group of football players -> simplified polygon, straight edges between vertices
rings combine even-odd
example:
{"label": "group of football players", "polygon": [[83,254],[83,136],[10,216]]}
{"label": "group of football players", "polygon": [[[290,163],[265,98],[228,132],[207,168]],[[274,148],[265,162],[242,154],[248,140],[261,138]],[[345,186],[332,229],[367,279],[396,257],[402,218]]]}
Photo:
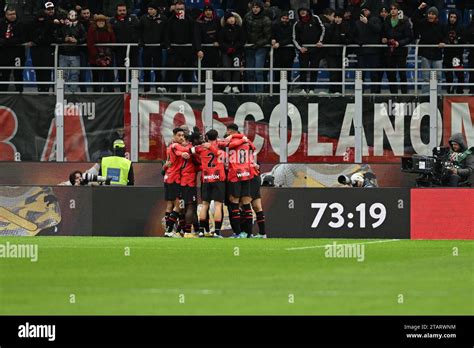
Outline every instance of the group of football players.
{"label": "group of football players", "polygon": [[[203,137],[196,128],[191,134],[185,127],[173,129],[173,139],[167,148],[167,160],[163,167],[166,208],[165,218],[166,224],[165,236],[175,238],[188,238],[207,237],[222,238],[221,231],[224,214],[224,206],[226,204],[234,238],[266,238],[265,227],[265,220],[260,193],[261,180],[255,154],[255,146],[244,134],[240,133],[237,124],[229,124],[224,139],[218,139],[218,132],[212,128]],[[202,205],[198,217],[197,183],[200,171]],[[214,202],[214,231],[211,231],[209,222],[211,202]],[[259,232],[254,235],[253,231],[254,211]]]}

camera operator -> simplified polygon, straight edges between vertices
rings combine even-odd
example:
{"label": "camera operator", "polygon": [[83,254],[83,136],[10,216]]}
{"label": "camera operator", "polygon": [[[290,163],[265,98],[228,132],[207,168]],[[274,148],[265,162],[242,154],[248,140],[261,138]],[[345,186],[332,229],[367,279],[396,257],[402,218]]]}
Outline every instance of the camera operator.
{"label": "camera operator", "polygon": [[453,166],[448,167],[446,172],[443,177],[442,184],[451,187],[458,187],[459,183],[464,181],[468,181],[474,169],[474,146],[468,149],[462,133],[456,133],[449,138],[449,143],[451,150],[449,154],[449,159],[452,165]]}
{"label": "camera operator", "polygon": [[376,178],[374,174],[369,172],[365,173],[361,172],[356,172],[350,176],[342,175],[338,176],[338,182],[344,186],[362,188],[377,188]]}
{"label": "camera operator", "polygon": [[122,139],[118,139],[113,142],[113,151],[114,155],[105,157],[102,158],[99,172],[101,176],[105,176],[111,179],[111,185],[134,186],[134,175],[132,163],[131,161],[125,158],[125,144]]}

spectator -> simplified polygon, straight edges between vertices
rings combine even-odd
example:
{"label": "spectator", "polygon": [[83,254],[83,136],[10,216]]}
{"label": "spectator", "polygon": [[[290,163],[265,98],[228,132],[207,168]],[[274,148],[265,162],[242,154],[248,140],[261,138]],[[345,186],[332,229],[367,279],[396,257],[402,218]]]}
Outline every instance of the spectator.
{"label": "spectator", "polygon": [[[293,24],[290,20],[288,11],[281,12],[281,17],[273,24],[272,31],[272,37],[271,44],[274,50],[274,68],[282,68],[286,69],[292,67],[295,56],[295,49],[292,43],[292,38]],[[276,71],[274,81],[280,81],[280,71]],[[291,80],[291,76],[288,76],[288,80]]]}
{"label": "spectator", "polygon": [[[459,69],[455,72],[451,71],[445,71],[446,82],[452,84],[454,79],[454,73],[456,76],[459,84],[465,83],[463,67],[463,59],[464,49],[463,47],[455,48],[445,48],[444,50],[443,67],[447,69]],[[447,37],[447,43],[451,45],[463,44],[463,28],[460,22],[456,11],[450,11],[448,21],[445,30]],[[464,86],[460,85],[455,86],[450,84],[447,89],[448,93],[453,94],[463,94],[464,90]]]}
{"label": "spectator", "polygon": [[133,9],[133,0],[103,0],[103,10],[105,15],[109,17],[113,17],[117,15],[117,8],[120,6],[125,6],[126,8],[126,13],[132,13]]}
{"label": "spectator", "polygon": [[[202,72],[200,81],[205,82],[205,68],[214,68],[218,67],[220,59],[219,52],[218,33],[220,29],[220,22],[211,5],[204,6],[202,14],[197,19],[195,24],[194,33],[195,46],[197,53],[197,58],[201,60]],[[212,47],[203,47],[203,45],[212,45]],[[201,89],[201,86],[197,87]]]}
{"label": "spectator", "polygon": [[[92,23],[91,16],[91,12],[89,8],[85,5],[79,6],[81,10],[79,11],[80,15],[79,20],[80,23],[84,28],[85,31],[87,34]],[[88,51],[87,47],[82,47],[80,53],[80,61],[81,67],[85,67],[89,66],[88,61]],[[86,82],[87,76],[88,71],[80,69],[80,82]],[[80,85],[81,92],[87,92],[87,88],[86,85]]]}
{"label": "spectator", "polygon": [[416,0],[396,0],[392,3],[396,3],[398,5],[399,9],[404,17],[408,18],[407,19],[412,17],[420,1]]}
{"label": "spectator", "polygon": [[386,6],[381,6],[379,10],[379,16],[382,22],[383,23],[388,16],[389,18],[389,13]]}
{"label": "spectator", "polygon": [[[115,34],[116,42],[122,44],[137,44],[139,39],[139,34],[138,30],[139,22],[137,18],[128,14],[129,13],[127,7],[124,3],[119,3],[116,8],[116,12],[115,17],[110,20],[114,34]],[[127,46],[119,46],[115,48],[115,66],[122,69],[118,69],[118,80],[122,83],[126,82],[126,71],[123,67],[127,67]],[[138,48],[135,46],[131,46],[129,52],[128,66],[132,67],[138,66]],[[125,92],[126,88],[123,84],[120,87],[121,92]]]}
{"label": "spectator", "polygon": [[[389,45],[385,52],[386,66],[391,69],[401,69],[398,71],[401,83],[407,83],[407,76],[406,71],[402,70],[407,68],[407,61],[408,49],[406,46],[412,42],[413,36],[409,22],[406,17],[400,16],[400,9],[398,3],[393,3],[390,8],[390,16],[385,19],[383,23],[383,34],[382,43]],[[391,83],[397,82],[397,71],[387,71],[388,80]],[[390,84],[389,89],[392,94],[398,94],[399,86],[394,84]],[[400,86],[402,94],[408,94],[408,86],[404,84]]]}
{"label": "spectator", "polygon": [[[383,4],[380,8],[379,6],[379,12],[378,10],[380,20],[382,27],[382,32],[383,30],[383,24],[388,15],[387,6],[386,8]],[[386,55],[386,51],[381,51],[381,61],[380,68],[384,68],[384,70],[387,66],[387,61],[388,59]],[[385,70],[381,71],[379,77],[381,82],[383,80],[384,74],[387,74],[387,79],[389,72]]]}
{"label": "spectator", "polygon": [[77,13],[75,10],[71,10],[68,14],[67,18],[63,24],[58,29],[56,35],[56,42],[62,44],[59,49],[59,66],[62,67],[68,68],[64,70],[65,81],[68,83],[65,89],[71,92],[78,92],[78,87],[75,83],[79,82],[79,70],[69,68],[72,68],[80,67],[80,55],[81,47],[78,47],[86,42],[86,34],[83,26],[79,23]]}
{"label": "spectator", "polygon": [[[140,45],[158,44],[161,46],[145,46],[143,50],[143,66],[146,67],[162,68],[162,55],[164,42],[164,38],[167,22],[167,17],[159,11],[162,11],[157,2],[152,2],[148,4],[147,14],[141,17],[139,25],[140,37]],[[156,69],[154,72],[155,77],[153,82],[163,82],[161,69]],[[144,82],[151,82],[151,70],[144,70]],[[156,90],[158,92],[166,92],[166,88],[157,85]],[[145,85],[143,90],[147,93],[150,89],[150,85]]]}
{"label": "spectator", "polygon": [[326,29],[334,22],[335,14],[335,10],[331,8],[327,8],[323,11],[323,15],[321,18],[322,21],[326,28]]}
{"label": "spectator", "polygon": [[[321,20],[322,21],[325,28],[325,31],[326,35],[332,23],[334,23],[335,10],[331,8],[325,8],[322,12],[322,16],[320,16]],[[321,60],[319,66],[322,68],[328,68],[327,59],[327,48],[321,48],[321,55],[322,53]],[[312,10],[314,14],[315,13],[319,13],[314,10]],[[318,2],[320,7],[323,4]]]}
{"label": "spectator", "polygon": [[102,92],[102,86],[103,86],[105,92],[113,92],[113,86],[111,85],[100,85],[100,83],[109,83],[113,82],[114,78],[113,70],[109,69],[112,65],[112,47],[102,46],[96,46],[96,44],[111,44],[116,42],[116,38],[111,25],[107,21],[107,17],[103,15],[96,15],[93,22],[89,28],[87,35],[87,41],[89,64],[95,69],[92,71],[94,84],[93,92]]}
{"label": "spectator", "polygon": [[[221,18],[221,29],[218,34],[218,41],[222,56],[222,66],[226,68],[240,68],[242,64],[242,58],[245,41],[245,33],[242,27],[242,18],[235,12],[226,12],[223,18]],[[233,86],[230,84],[224,89],[224,93],[238,93],[240,92],[237,86],[237,82],[240,82],[240,71],[236,70],[231,71],[227,69],[224,73],[224,80],[230,82],[236,82]]]}
{"label": "spectator", "polygon": [[0,0],[0,18],[3,18],[5,15],[4,10],[9,7],[16,9],[17,18],[21,21],[23,26],[28,28],[32,24],[35,19],[34,12],[34,5],[33,1],[29,0]]}
{"label": "spectator", "polygon": [[[54,36],[56,29],[60,26],[60,22],[56,17],[54,4],[51,2],[47,2],[42,13],[38,15],[35,23],[33,27],[32,40],[34,45],[31,49],[32,61],[34,67],[54,67],[54,48],[51,43],[54,43]],[[51,82],[52,73],[51,70],[38,69],[35,70],[37,82]],[[48,92],[52,85],[42,84],[37,85],[38,92]]]}
{"label": "spectator", "polygon": [[302,88],[301,93],[306,94],[306,87],[309,93],[314,94],[314,86],[310,85],[306,85],[309,76],[312,83],[317,81],[319,65],[322,58],[322,48],[326,30],[319,16],[315,15],[311,15],[310,11],[306,8],[302,8],[298,10],[298,21],[293,24],[293,41],[299,53],[300,59],[300,67],[304,69],[312,68],[311,72],[307,71],[301,71],[300,76],[300,80]]}
{"label": "spectator", "polygon": [[264,2],[264,14],[268,17],[269,17],[272,22],[278,20],[280,20],[279,19],[281,15],[281,9],[276,6],[276,1],[266,0]]}
{"label": "spectator", "polygon": [[[469,25],[466,29],[464,35],[464,42],[467,44],[474,44],[474,19],[472,19]],[[468,47],[468,68],[470,69],[474,69],[474,47],[470,47],[469,49]],[[469,94],[474,94],[474,70],[473,70],[469,72],[469,83],[471,84],[469,87]]]}
{"label": "spectator", "polygon": [[[25,41],[25,34],[24,27],[17,18],[16,10],[11,7],[7,7],[5,11],[5,18],[0,20],[0,47],[2,52],[0,55],[0,66],[11,67],[19,67],[24,66],[25,56],[25,49],[22,45]],[[23,71],[20,69],[5,68],[0,70],[0,82],[5,82],[10,80],[10,76],[13,70],[14,81],[23,81]],[[0,91],[8,91],[8,84],[0,84]],[[15,86],[17,92],[23,92],[23,85],[17,84]]]}
{"label": "spectator", "polygon": [[56,17],[60,18],[59,17],[58,9],[59,7],[59,1],[57,0],[32,0],[31,3],[32,3],[33,13],[36,16],[41,15],[45,7],[45,4],[48,2],[52,2],[55,7]]}
{"label": "spectator", "polygon": [[[442,49],[445,45],[445,36],[443,28],[439,22],[438,17],[438,11],[436,7],[431,7],[426,11],[427,15],[425,17],[425,12],[427,5],[424,1],[420,5],[416,11],[413,19],[417,25],[417,29],[420,37],[419,44],[422,45],[438,45],[438,47],[419,47],[419,55],[421,58],[421,65],[422,69],[440,69],[437,71],[438,81],[440,80],[442,65]],[[423,79],[425,83],[429,83],[430,79],[430,71],[428,70],[422,72]],[[422,88],[423,93],[428,93],[429,89],[429,84],[425,84]]]}
{"label": "spectator", "polygon": [[[248,44],[253,45],[246,48],[245,53],[246,68],[254,68],[263,69],[266,61],[268,50],[265,46],[269,44],[271,39],[271,20],[264,13],[264,4],[259,0],[253,2],[251,11],[247,13],[244,19],[244,28]],[[247,73],[247,80],[250,82],[264,82],[264,75],[262,70],[249,70]],[[262,84],[249,84],[249,93],[263,92],[264,88]]]}
{"label": "spectator", "polygon": [[92,23],[91,18],[91,13],[90,9],[87,6],[83,6],[85,7],[82,7],[79,13],[80,13],[80,16],[79,21],[83,26],[86,32],[88,32],[89,28],[90,27]]}
{"label": "spectator", "polygon": [[[346,45],[350,43],[352,39],[350,28],[348,22],[344,20],[344,10],[340,9],[335,11],[334,22],[329,27],[324,41],[328,44]],[[343,48],[330,47],[332,48],[327,48],[327,52],[326,59],[328,64],[328,68],[335,69],[341,69],[343,62]],[[342,82],[342,71],[329,71],[330,82]],[[330,85],[329,90],[330,93],[341,93],[341,85]]]}
{"label": "spectator", "polygon": [[[368,45],[381,44],[382,36],[382,25],[379,15],[371,15],[371,11],[367,8],[363,8],[359,18],[355,23],[354,40],[358,45]],[[372,47],[362,47],[357,50],[358,67],[362,69],[377,69],[381,68],[381,57],[382,53],[380,48]],[[370,71],[371,83],[381,83],[381,71]],[[380,93],[381,89],[381,84],[371,84],[371,93]],[[364,78],[366,74],[364,71]]]}
{"label": "spectator", "polygon": [[172,5],[172,1],[170,0],[142,0],[140,4],[140,14],[142,17],[148,14],[148,12],[149,4],[153,3],[154,5],[158,6],[158,12],[168,18],[171,13],[170,12],[170,6]]}
{"label": "spectator", "polygon": [[[177,68],[191,68],[194,64],[194,57],[192,45],[193,41],[193,37],[194,23],[191,17],[187,14],[184,2],[179,0],[175,4],[173,13],[168,22],[167,29],[167,33],[165,37],[165,46],[168,51],[168,59],[167,63],[168,67]],[[177,82],[180,74],[182,75],[183,82],[192,82],[192,71],[188,70],[179,71],[177,70],[170,70],[167,74],[167,82]],[[183,92],[191,92],[191,85],[183,85]],[[171,85],[169,89],[173,92],[177,91],[177,85]]]}

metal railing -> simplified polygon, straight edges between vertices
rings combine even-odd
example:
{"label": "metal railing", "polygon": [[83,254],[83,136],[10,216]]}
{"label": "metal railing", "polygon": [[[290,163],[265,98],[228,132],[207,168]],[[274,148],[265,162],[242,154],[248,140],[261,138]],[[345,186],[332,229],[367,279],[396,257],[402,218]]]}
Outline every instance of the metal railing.
{"label": "metal railing", "polygon": [[[135,162],[138,161],[139,137],[139,70],[131,70],[130,110],[131,118],[130,143],[130,159]],[[288,159],[288,89],[287,72],[283,71],[280,74],[279,88],[280,86],[280,106],[278,110],[279,118],[280,145],[279,149],[280,163],[286,163]],[[363,107],[363,88],[362,71],[356,71],[354,88],[355,92],[354,119],[355,144],[354,145],[355,152],[354,163],[362,163],[363,145],[363,125],[362,121]],[[438,83],[437,74],[434,70],[430,75],[430,92],[429,96],[430,124],[430,137],[429,148],[434,148],[436,145],[438,130],[442,125],[438,124],[438,97],[437,93]],[[206,73],[205,105],[203,111],[203,123],[206,131],[213,127],[213,88],[212,71],[208,70]],[[60,162],[64,161],[64,133],[63,129],[64,121],[64,108],[56,108],[56,133],[57,135],[56,160]],[[56,95],[56,105],[63,105],[64,101],[64,86],[63,71],[58,69],[58,89]]]}
{"label": "metal railing", "polygon": [[[276,72],[285,71],[290,72],[290,78],[293,71],[301,72],[305,71],[312,72],[329,72],[336,71],[341,72],[341,81],[333,82],[322,80],[315,82],[298,81],[298,75],[294,80],[288,79],[289,92],[293,92],[302,84],[326,89],[332,85],[340,86],[342,96],[349,94],[347,86],[353,88],[355,79],[355,71],[361,71],[366,74],[375,71],[381,74],[391,71],[398,72],[402,71],[413,75],[413,81],[402,82],[379,81],[381,82],[364,81],[365,86],[399,86],[404,85],[408,87],[413,86],[409,93],[419,95],[419,86],[425,86],[426,92],[429,85],[428,79],[420,81],[419,74],[427,71],[445,72],[450,71],[474,74],[474,68],[454,68],[450,69],[444,68],[437,69],[433,68],[425,69],[419,67],[419,48],[425,47],[440,48],[436,45],[424,45],[416,44],[404,46],[409,49],[415,48],[414,54],[408,54],[407,61],[413,62],[413,67],[404,69],[396,68],[367,68],[363,69],[349,66],[355,63],[356,55],[347,56],[347,49],[373,48],[388,49],[386,45],[325,45],[320,49],[329,48],[342,48],[341,60],[341,68],[311,68],[305,69],[297,67],[279,68],[274,68],[275,49],[268,44],[269,67],[263,68],[254,68],[240,67],[232,68],[210,67],[203,67],[202,60],[197,58],[197,67],[130,67],[130,52],[132,47],[139,47],[139,44],[99,44],[95,46],[112,47],[126,47],[126,56],[123,66],[107,67],[59,67],[59,48],[66,45],[54,45],[54,67],[34,67],[26,66],[0,67],[0,69],[23,70],[54,70],[54,78],[51,82],[25,81],[0,81],[0,85],[21,85],[25,86],[44,85],[53,85],[54,90],[57,91],[57,69],[86,71],[101,70],[125,71],[125,81],[101,82],[74,82],[64,81],[65,86],[73,85],[91,87],[100,85],[119,86],[124,86],[127,94],[130,90],[131,77],[130,69],[138,70],[142,73],[147,70],[156,73],[175,71],[190,71],[196,74],[194,78],[197,82],[179,82],[174,81],[154,82],[147,82],[139,81],[139,86],[175,86],[179,83],[180,86],[192,86],[195,90],[190,93],[200,95],[205,84],[202,80],[203,70],[211,70],[217,73],[225,71],[238,71],[243,74],[253,71],[258,71],[268,75],[265,81],[244,81],[238,82],[241,86],[250,85],[261,85],[269,87],[262,93],[274,95],[274,87],[279,83],[273,79]],[[438,86],[460,86],[474,88],[474,83],[454,83],[441,82]],[[474,48],[474,44],[468,45],[444,45],[444,48]],[[228,85],[231,81],[223,81],[221,77],[219,81],[215,81],[214,85]],[[175,47],[192,47],[191,43],[186,45],[171,45]],[[160,44],[150,44],[145,47],[160,47]],[[354,77],[348,78],[346,73],[352,73]],[[212,45],[201,45],[205,47],[216,47]],[[305,47],[317,47],[314,45],[305,45]],[[250,48],[254,45],[246,45],[245,48]],[[166,92],[168,94],[181,94],[178,92],[174,93]],[[290,45],[285,48],[295,48]]]}

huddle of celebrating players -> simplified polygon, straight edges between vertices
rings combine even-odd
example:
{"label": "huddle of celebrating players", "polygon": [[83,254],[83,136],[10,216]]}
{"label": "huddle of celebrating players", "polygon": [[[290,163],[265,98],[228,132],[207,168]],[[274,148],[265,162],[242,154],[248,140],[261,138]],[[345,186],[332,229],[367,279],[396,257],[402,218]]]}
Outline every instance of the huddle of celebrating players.
{"label": "huddle of celebrating players", "polygon": [[[254,155],[255,147],[247,137],[239,132],[237,124],[229,124],[224,139],[219,139],[217,130],[212,129],[207,132],[204,138],[196,131],[190,134],[184,128],[174,128],[173,133],[173,140],[167,149],[167,160],[163,167],[166,207],[165,219],[166,223],[165,237],[181,238],[210,237],[221,238],[221,230],[224,213],[224,203],[228,207],[230,224],[233,231],[233,237],[240,238],[266,238],[265,229],[265,219],[260,196],[261,179],[259,173],[259,166]],[[202,205],[198,218],[197,213],[197,178],[200,171]],[[214,201],[214,232],[210,231],[209,217],[210,205]],[[259,234],[252,235],[253,223],[253,209],[256,214],[256,220],[259,227]]]}

